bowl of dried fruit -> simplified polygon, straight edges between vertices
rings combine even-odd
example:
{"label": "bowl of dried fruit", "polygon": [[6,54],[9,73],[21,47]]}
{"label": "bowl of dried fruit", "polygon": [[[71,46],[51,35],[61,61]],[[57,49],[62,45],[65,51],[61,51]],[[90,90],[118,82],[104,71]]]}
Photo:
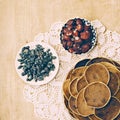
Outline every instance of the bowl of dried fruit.
{"label": "bowl of dried fruit", "polygon": [[58,56],[56,52],[53,47],[52,47],[46,43],[40,42],[31,42],[21,47],[17,54],[15,62],[15,67],[18,74],[21,79],[25,82],[31,85],[40,85],[45,84],[52,80],[55,76],[56,75],[59,68],[59,61]]}
{"label": "bowl of dried fruit", "polygon": [[65,50],[67,50],[71,53],[79,54],[86,53],[92,49],[96,44],[96,32],[92,24],[88,20],[80,18],[73,18],[75,19],[71,19],[66,22],[62,28],[60,35],[60,39],[61,43]]}

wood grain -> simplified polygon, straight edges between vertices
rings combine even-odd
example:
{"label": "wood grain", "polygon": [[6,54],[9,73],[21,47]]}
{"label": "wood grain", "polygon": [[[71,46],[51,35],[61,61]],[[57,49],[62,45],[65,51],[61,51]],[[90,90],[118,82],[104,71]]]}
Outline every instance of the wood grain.
{"label": "wood grain", "polygon": [[18,76],[15,70],[14,64],[15,58],[17,52],[21,46],[28,42],[33,41],[35,35],[36,35],[40,32],[44,32],[48,31],[50,27],[54,22],[61,21],[66,22],[68,19],[76,17],[80,17],[85,18],[91,20],[97,19],[101,21],[106,27],[108,29],[119,32],[120,34],[120,0],[70,0],[69,2],[66,0],[11,0],[0,0],[0,66],[1,64],[0,73],[0,120],[36,120],[40,119],[35,117],[34,114],[33,109],[33,105],[25,101],[23,97],[23,88],[25,84],[22,81]]}

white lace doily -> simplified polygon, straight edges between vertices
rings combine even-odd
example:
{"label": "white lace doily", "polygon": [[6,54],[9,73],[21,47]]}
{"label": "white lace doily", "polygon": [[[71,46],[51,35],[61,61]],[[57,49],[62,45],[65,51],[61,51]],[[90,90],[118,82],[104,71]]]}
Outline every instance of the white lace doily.
{"label": "white lace doily", "polygon": [[40,118],[40,120],[73,120],[73,119],[69,114],[65,106],[63,101],[62,90],[62,85],[68,71],[79,61],[85,58],[104,57],[111,58],[118,62],[120,62],[119,57],[120,59],[120,34],[105,29],[105,28],[102,23],[98,20],[94,20],[93,22],[92,20],[92,25],[93,25],[97,32],[97,44],[93,50],[88,53],[79,55],[72,55],[68,52],[64,50],[64,49],[60,43],[60,31],[64,23],[60,22],[58,22],[52,25],[49,31],[50,32],[42,33],[38,34],[35,38],[35,41],[43,41],[50,44],[56,50],[60,60],[60,67],[58,73],[54,79],[50,82],[47,84],[40,86],[35,86],[25,85],[23,92],[24,96],[25,99],[30,102],[34,105],[34,112],[36,116]]}

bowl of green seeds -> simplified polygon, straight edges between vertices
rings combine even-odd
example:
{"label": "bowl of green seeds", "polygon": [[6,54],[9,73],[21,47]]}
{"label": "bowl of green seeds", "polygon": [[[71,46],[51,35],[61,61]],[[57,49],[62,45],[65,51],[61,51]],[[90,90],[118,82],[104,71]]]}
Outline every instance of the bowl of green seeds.
{"label": "bowl of green seeds", "polygon": [[47,83],[51,81],[56,75],[58,71],[59,67],[59,61],[58,56],[56,52],[53,47],[47,44],[48,43],[40,42],[31,42],[25,45],[26,46],[21,47],[17,54],[15,62],[15,67],[18,74],[21,79],[25,82],[30,84],[31,85],[42,85]]}

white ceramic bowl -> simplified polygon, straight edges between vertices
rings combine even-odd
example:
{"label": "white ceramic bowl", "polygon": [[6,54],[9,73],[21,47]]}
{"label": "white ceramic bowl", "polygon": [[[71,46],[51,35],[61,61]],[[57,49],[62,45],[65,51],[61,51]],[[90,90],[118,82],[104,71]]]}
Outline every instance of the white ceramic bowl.
{"label": "white ceramic bowl", "polygon": [[[57,54],[53,47],[47,44],[48,43],[38,42],[31,42],[21,47],[17,54],[15,61],[15,67],[17,72],[19,76],[24,82],[29,84],[32,85],[42,85],[47,83],[51,81],[56,75],[58,71],[59,67],[59,59]],[[24,71],[22,69],[18,69],[18,67],[20,64],[21,63],[17,60],[20,59],[20,55],[19,55],[21,52],[22,48],[26,46],[30,46],[30,49],[34,49],[38,43],[40,46],[41,44],[44,49],[45,47],[45,50],[50,49],[51,53],[52,51],[53,56],[56,56],[56,59],[53,60],[53,62],[55,66],[55,70],[54,71],[50,71],[49,76],[45,77],[44,80],[39,81],[39,79],[36,83],[34,79],[30,81],[27,81],[27,75],[23,76],[20,74]]]}

